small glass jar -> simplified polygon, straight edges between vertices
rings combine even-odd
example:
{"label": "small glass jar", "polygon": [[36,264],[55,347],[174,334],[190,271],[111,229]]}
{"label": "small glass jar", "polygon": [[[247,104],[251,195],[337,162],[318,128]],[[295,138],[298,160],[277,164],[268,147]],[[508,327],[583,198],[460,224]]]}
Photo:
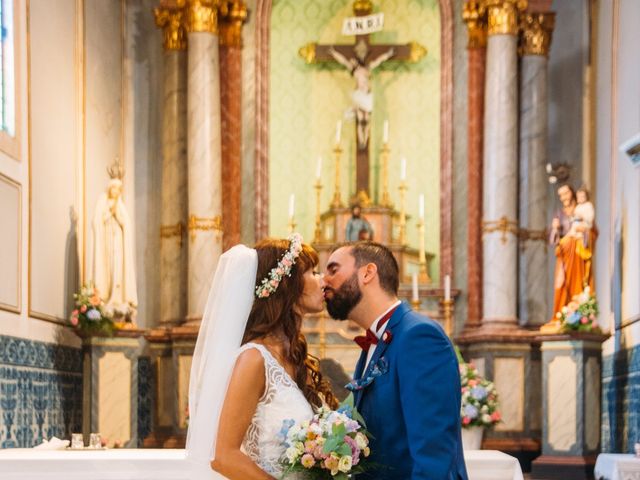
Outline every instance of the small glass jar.
{"label": "small glass jar", "polygon": [[84,438],[82,433],[72,433],[71,438],[71,448],[74,449],[83,449],[84,447]]}
{"label": "small glass jar", "polygon": [[91,433],[90,435],[90,439],[89,448],[95,449],[99,449],[102,448],[101,437],[100,433]]}

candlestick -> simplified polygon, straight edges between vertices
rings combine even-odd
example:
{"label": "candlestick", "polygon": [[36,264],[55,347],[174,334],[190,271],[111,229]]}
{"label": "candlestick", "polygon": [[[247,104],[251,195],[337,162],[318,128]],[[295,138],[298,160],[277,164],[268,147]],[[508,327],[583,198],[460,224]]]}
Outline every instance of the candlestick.
{"label": "candlestick", "polygon": [[441,310],[444,321],[444,329],[446,334],[451,338],[453,331],[453,305],[454,303],[452,299],[446,300],[446,299],[440,301]]}
{"label": "candlestick", "polygon": [[288,210],[290,219],[291,218],[294,217],[295,207],[295,194],[291,193],[289,199],[289,210]]}
{"label": "candlestick", "polygon": [[425,199],[424,194],[419,194],[419,218],[424,224],[425,203],[424,205]]}
{"label": "candlestick", "polygon": [[423,276],[427,273],[426,262],[425,239],[425,225],[422,218],[417,222],[419,240],[418,238],[419,246],[418,252],[419,254],[419,259],[420,272]]}
{"label": "candlestick", "polygon": [[321,200],[321,192],[323,187],[319,175],[314,186],[316,193],[316,217],[315,221],[314,242],[319,243],[322,237],[322,233],[320,224],[321,222],[320,206]]}
{"label": "candlestick", "polygon": [[333,150],[335,158],[335,186],[334,195],[332,203],[332,207],[337,208],[341,208],[342,206],[340,187],[340,159],[342,151],[341,147],[337,143]]}
{"label": "candlestick", "polygon": [[418,274],[417,272],[413,272],[412,277],[412,301],[419,301],[418,279]]}
{"label": "candlestick", "polygon": [[342,121],[340,120],[338,120],[336,124],[335,137],[335,143],[336,145],[340,143],[341,137],[341,133]]}
{"label": "candlestick", "polygon": [[401,164],[400,177],[401,182],[407,181],[406,180],[406,158],[403,157],[401,160]]}
{"label": "candlestick", "polygon": [[381,205],[384,207],[393,207],[388,189],[388,167],[390,150],[387,143],[385,142],[382,147],[381,153],[382,165],[382,190]]}
{"label": "candlestick", "polygon": [[451,280],[450,275],[446,275],[444,281],[444,297],[446,301],[451,300]]}
{"label": "candlestick", "polygon": [[400,244],[405,246],[406,242],[406,206],[405,195],[407,190],[407,186],[403,179],[400,184],[398,188],[400,192]]}
{"label": "candlestick", "polygon": [[388,120],[385,119],[383,129],[383,144],[387,144],[388,143],[389,135],[389,124]]}
{"label": "candlestick", "polygon": [[318,156],[316,170],[316,179],[320,179],[321,178],[322,166],[322,156]]}

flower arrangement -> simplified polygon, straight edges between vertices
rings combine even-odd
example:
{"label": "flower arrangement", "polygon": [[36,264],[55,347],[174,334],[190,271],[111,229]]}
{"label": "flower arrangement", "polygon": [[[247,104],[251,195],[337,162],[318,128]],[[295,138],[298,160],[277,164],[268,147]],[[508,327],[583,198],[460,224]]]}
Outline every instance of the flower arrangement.
{"label": "flower arrangement", "polygon": [[586,286],[582,293],[574,296],[569,304],[563,307],[560,311],[556,313],[556,318],[560,321],[562,331],[567,332],[575,331],[584,332],[600,332],[596,319],[598,312],[598,303],[595,296],[590,291],[589,286]]}
{"label": "flower arrangement", "polygon": [[482,377],[472,363],[466,363],[462,361],[459,365],[461,380],[461,392],[462,396],[461,407],[461,422],[463,428],[470,428],[474,426],[491,427],[498,423],[502,419],[498,409],[498,396],[493,382],[489,381]]}
{"label": "flower arrangement", "polygon": [[364,428],[364,421],[353,406],[353,397],[351,395],[336,412],[324,407],[320,409],[311,420],[296,424],[293,420],[284,420],[280,435],[286,449],[282,462],[284,479],[288,475],[304,472],[304,477],[311,479],[324,479],[347,480],[351,474],[361,473],[367,470],[365,459],[370,455],[368,432]]}
{"label": "flower arrangement", "polygon": [[79,293],[74,294],[75,304],[75,308],[72,313],[69,321],[71,325],[84,335],[112,335],[115,329],[112,319],[106,314],[104,303],[99,296],[98,290],[92,285],[83,285]]}
{"label": "flower arrangement", "polygon": [[288,238],[290,245],[289,249],[275,267],[271,269],[267,277],[262,280],[255,290],[255,294],[257,298],[267,298],[276,291],[284,276],[291,276],[291,270],[295,264],[298,257],[302,250],[302,236],[298,233],[293,233]]}

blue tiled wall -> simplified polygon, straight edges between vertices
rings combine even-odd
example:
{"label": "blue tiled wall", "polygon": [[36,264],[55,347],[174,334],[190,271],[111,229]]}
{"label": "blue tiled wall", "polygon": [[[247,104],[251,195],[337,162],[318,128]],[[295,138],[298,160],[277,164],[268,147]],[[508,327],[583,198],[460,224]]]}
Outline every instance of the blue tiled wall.
{"label": "blue tiled wall", "polygon": [[82,355],[80,349],[0,335],[0,448],[31,447],[50,437],[69,438],[71,433],[81,431],[82,417]]}
{"label": "blue tiled wall", "polygon": [[138,410],[138,440],[139,446],[142,446],[144,439],[151,433],[152,427],[152,409],[154,400],[153,395],[154,390],[152,380],[151,362],[149,357],[140,357],[138,360]]}
{"label": "blue tiled wall", "polygon": [[602,452],[623,452],[632,453],[634,442],[640,442],[640,344],[628,349],[622,349],[612,355],[603,357],[602,412]]}

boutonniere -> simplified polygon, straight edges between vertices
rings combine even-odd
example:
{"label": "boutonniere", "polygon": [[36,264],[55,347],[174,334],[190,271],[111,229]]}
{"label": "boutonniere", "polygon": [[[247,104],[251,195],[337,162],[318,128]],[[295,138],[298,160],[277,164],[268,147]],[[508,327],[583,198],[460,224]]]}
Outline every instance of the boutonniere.
{"label": "boutonniere", "polygon": [[393,338],[392,332],[390,330],[386,330],[383,334],[382,339],[385,344],[390,344]]}
{"label": "boutonniere", "polygon": [[358,379],[352,380],[349,384],[345,385],[345,388],[353,392],[354,391],[361,390],[370,385],[376,378],[381,376],[387,373],[389,369],[389,364],[388,360],[384,357],[380,357],[372,367],[369,372],[368,376]]}

